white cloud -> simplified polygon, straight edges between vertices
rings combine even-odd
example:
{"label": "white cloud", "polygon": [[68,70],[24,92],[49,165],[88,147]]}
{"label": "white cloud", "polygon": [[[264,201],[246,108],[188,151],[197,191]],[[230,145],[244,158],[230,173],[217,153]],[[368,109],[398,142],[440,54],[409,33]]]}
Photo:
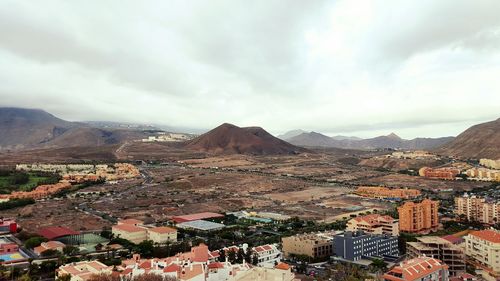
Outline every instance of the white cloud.
{"label": "white cloud", "polygon": [[259,125],[276,133],[299,128],[335,134],[344,133],[368,136],[394,131],[404,137],[449,135],[458,133],[473,123],[498,118],[500,99],[497,77],[500,72],[500,18],[496,13],[500,8],[499,1],[351,1],[297,1],[257,1],[246,2],[224,1],[144,1],[126,4],[122,1],[91,1],[77,2],[59,1],[33,2],[3,1],[0,6],[0,105],[43,108],[61,117],[73,120],[107,120],[160,123],[198,128],[209,128],[225,121],[242,125]]}

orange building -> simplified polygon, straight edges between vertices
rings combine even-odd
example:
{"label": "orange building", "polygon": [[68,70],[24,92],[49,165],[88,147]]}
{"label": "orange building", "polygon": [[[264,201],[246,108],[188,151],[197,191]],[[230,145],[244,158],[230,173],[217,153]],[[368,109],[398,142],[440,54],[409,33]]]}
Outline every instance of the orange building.
{"label": "orange building", "polygon": [[367,197],[378,198],[395,198],[408,199],[417,197],[422,193],[418,190],[414,189],[391,189],[384,187],[365,186],[361,186],[357,188],[355,193],[361,196]]}
{"label": "orange building", "polygon": [[428,199],[424,199],[421,203],[407,202],[398,208],[400,232],[419,233],[427,233],[437,229],[439,225],[438,213],[439,201],[433,201]]}
{"label": "orange building", "polygon": [[14,199],[27,198],[39,199],[47,197],[60,191],[71,187],[71,184],[66,182],[58,182],[60,183],[45,185],[41,185],[37,187],[33,190],[28,192],[24,191],[19,191],[13,192],[9,195],[6,196],[10,199]]}
{"label": "orange building", "polygon": [[460,174],[460,170],[456,168],[436,168],[424,167],[419,170],[419,175],[424,177],[438,179],[451,180],[455,180],[456,176]]}

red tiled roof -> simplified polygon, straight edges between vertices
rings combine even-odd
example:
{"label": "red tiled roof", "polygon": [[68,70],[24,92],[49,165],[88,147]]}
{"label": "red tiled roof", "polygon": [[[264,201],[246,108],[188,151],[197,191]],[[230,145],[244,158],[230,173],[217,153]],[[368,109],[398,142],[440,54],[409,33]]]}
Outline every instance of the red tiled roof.
{"label": "red tiled roof", "polygon": [[291,267],[287,264],[282,262],[275,266],[276,269],[285,270],[289,270],[290,268]]}
{"label": "red tiled roof", "polygon": [[273,248],[269,245],[266,245],[262,246],[263,249],[267,251],[267,250],[271,250]]}
{"label": "red tiled roof", "polygon": [[172,264],[170,265],[165,268],[164,268],[163,272],[167,273],[170,272],[177,272],[180,268],[181,267],[175,264]]}
{"label": "red tiled roof", "polygon": [[493,243],[500,243],[500,232],[498,231],[487,229],[489,230],[473,231],[470,234],[484,240],[486,240]]}
{"label": "red tiled roof", "polygon": [[135,219],[126,219],[124,220],[120,220],[119,223],[124,224],[143,224],[143,221]]}
{"label": "red tiled roof", "polygon": [[140,268],[145,269],[149,269],[153,266],[151,266],[151,261],[149,260],[147,260],[145,261],[139,265]]}
{"label": "red tiled roof", "polygon": [[130,224],[119,224],[121,225],[116,225],[112,226],[112,229],[115,229],[127,232],[137,232],[146,231],[144,228],[140,227]]}
{"label": "red tiled roof", "polygon": [[57,226],[55,227],[47,227],[42,229],[38,231],[38,234],[48,239],[48,240],[52,240],[56,238],[63,237],[63,236],[76,235],[80,234],[79,232],[71,230],[71,229],[65,227]]}
{"label": "red tiled roof", "polygon": [[175,216],[171,219],[178,223],[186,222],[191,221],[207,219],[212,218],[222,218],[225,216],[224,215],[216,213],[208,212],[201,212],[203,213],[188,214],[190,215]]}
{"label": "red tiled roof", "polygon": [[208,266],[209,269],[215,269],[224,268],[224,265],[223,264],[219,262],[214,262],[216,263],[210,263]]}

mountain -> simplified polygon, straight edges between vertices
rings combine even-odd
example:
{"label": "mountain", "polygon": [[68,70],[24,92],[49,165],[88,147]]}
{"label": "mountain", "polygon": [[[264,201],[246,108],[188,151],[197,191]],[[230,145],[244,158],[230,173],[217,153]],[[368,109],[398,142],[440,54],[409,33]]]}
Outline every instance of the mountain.
{"label": "mountain", "polygon": [[289,131],[281,135],[278,135],[277,138],[287,141],[287,140],[304,133],[308,133],[307,132],[301,129],[299,129],[295,130]]}
{"label": "mountain", "polygon": [[301,146],[318,147],[338,147],[339,143],[340,142],[328,136],[315,132],[311,132],[309,133],[305,132],[301,134],[288,139],[286,140],[289,142],[295,145]]}
{"label": "mountain", "polygon": [[206,152],[216,154],[240,154],[263,155],[286,154],[295,154],[307,151],[306,149],[295,146],[273,136],[263,129],[259,127],[247,127],[241,128],[231,124],[225,123],[186,143],[185,148],[192,150]]}
{"label": "mountain", "polygon": [[15,150],[41,148],[86,147],[100,146],[110,144],[117,144],[130,140],[146,138],[148,134],[142,130],[120,129],[111,129],[95,128],[86,123],[71,122],[60,119],[51,114],[39,109],[29,109],[4,107],[0,109],[0,150]]}
{"label": "mountain", "polygon": [[368,139],[362,139],[354,137],[338,138],[331,137],[315,132],[303,133],[287,140],[292,144],[301,146],[316,147],[332,147],[350,149],[375,149],[380,148],[419,149],[430,149],[438,147],[452,140],[454,137],[434,138],[417,138],[410,140],[403,139],[393,133],[386,136],[381,136]]}
{"label": "mountain", "polygon": [[500,118],[496,120],[475,125],[469,128],[457,136],[454,140],[438,149],[436,151],[441,154],[453,156],[461,158],[473,158],[477,159],[481,158],[500,159]]}
{"label": "mountain", "polygon": [[50,141],[72,128],[78,124],[60,119],[42,110],[36,109],[29,109],[5,107],[0,107],[0,149],[20,149],[30,147],[37,146]]}

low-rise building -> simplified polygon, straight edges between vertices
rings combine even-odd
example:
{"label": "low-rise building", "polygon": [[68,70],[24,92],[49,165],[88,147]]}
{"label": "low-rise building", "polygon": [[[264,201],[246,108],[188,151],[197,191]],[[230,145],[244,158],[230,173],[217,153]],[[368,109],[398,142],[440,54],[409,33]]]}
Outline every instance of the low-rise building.
{"label": "low-rise building", "polygon": [[346,231],[356,232],[357,231],[362,231],[366,233],[377,234],[385,234],[395,236],[399,236],[399,225],[398,221],[389,216],[385,215],[373,214],[357,217],[350,220],[347,223]]}
{"label": "low-rise building", "polygon": [[500,231],[492,229],[488,229],[489,230],[471,231],[465,238],[465,252],[469,261],[478,267],[482,268],[495,277],[500,277]]}
{"label": "low-rise building", "polygon": [[14,253],[18,251],[19,249],[18,245],[16,243],[12,242],[3,241],[3,239],[0,239],[0,255],[6,255]]}
{"label": "low-rise building", "polygon": [[112,270],[112,266],[108,266],[98,261],[82,261],[74,263],[68,264],[59,267],[56,271],[56,277],[62,277],[68,274],[71,278],[70,281],[85,281],[90,279],[93,275],[104,274],[111,274]]}
{"label": "low-rise building", "polygon": [[465,262],[465,253],[463,248],[458,246],[443,238],[435,236],[425,236],[421,237],[417,237],[417,242],[407,242],[407,255],[411,258],[416,258],[422,256],[432,257],[440,260],[449,266],[449,272],[451,276],[457,276],[465,271],[466,267]]}
{"label": "low-rise building", "polygon": [[116,225],[112,226],[112,233],[116,236],[125,239],[137,244],[143,241],[147,240],[151,240],[156,243],[177,242],[177,231],[175,228],[162,226],[158,227],[145,227],[143,221],[135,219],[126,219],[118,221]]}
{"label": "low-rise building", "polygon": [[244,271],[234,276],[234,278],[231,278],[230,281],[290,281],[301,280],[295,278],[295,276],[292,272],[290,266],[284,263],[280,263],[274,268],[270,268],[254,267],[246,271]]}
{"label": "low-rise building", "polygon": [[499,170],[500,170],[500,159],[496,160],[488,159],[483,158],[485,159],[480,159],[480,165],[484,166],[488,168]]}
{"label": "low-rise building", "polygon": [[0,234],[3,233],[16,233],[17,231],[18,225],[14,219],[4,218],[0,218]]}
{"label": "low-rise building", "polygon": [[54,250],[57,251],[62,252],[65,246],[65,244],[61,242],[57,241],[49,241],[47,242],[42,242],[40,245],[40,246],[34,248],[33,251],[39,256],[43,254],[43,252],[50,250]]}
{"label": "low-rise building", "polygon": [[282,249],[284,257],[288,258],[294,255],[303,255],[308,256],[314,258],[319,258],[330,257],[333,253],[333,238],[336,233],[334,232],[326,232],[322,233],[306,233],[282,238]]}
{"label": "low-rise building", "polygon": [[368,234],[361,231],[353,232],[347,231],[345,232],[334,236],[334,248],[335,256],[350,261],[357,261],[365,258],[380,257],[378,258],[394,257],[399,257],[398,241],[398,237],[387,235]]}
{"label": "low-rise building", "polygon": [[148,240],[152,240],[153,242],[158,243],[176,242],[177,240],[177,230],[173,228],[169,227],[155,227],[153,228],[148,228],[147,231],[148,236]]}
{"label": "low-rise building", "polygon": [[410,202],[406,202],[402,206],[398,207],[399,219],[399,227],[401,232],[416,233],[427,233],[431,231],[435,231],[439,226],[438,211],[439,205],[439,201],[435,201],[427,199],[424,199],[421,203]]}
{"label": "low-rise building", "polygon": [[392,268],[388,272],[383,275],[383,280],[386,281],[448,281],[449,277],[448,266],[441,261],[430,257],[420,257],[406,260]]}
{"label": "low-rise building", "polygon": [[356,194],[361,196],[374,198],[385,199],[409,199],[418,197],[422,193],[418,190],[414,189],[400,189],[402,188],[393,189],[377,186],[359,186],[355,192]]}
{"label": "low-rise building", "polygon": [[445,168],[436,168],[424,167],[419,170],[419,175],[423,177],[431,178],[435,179],[452,180],[453,180],[460,174],[461,170],[456,168],[449,167]]}
{"label": "low-rise building", "polygon": [[500,170],[489,169],[485,168],[472,168],[467,170],[466,170],[465,174],[467,175],[469,179],[473,180],[486,181],[496,181],[496,182],[500,181]]}

